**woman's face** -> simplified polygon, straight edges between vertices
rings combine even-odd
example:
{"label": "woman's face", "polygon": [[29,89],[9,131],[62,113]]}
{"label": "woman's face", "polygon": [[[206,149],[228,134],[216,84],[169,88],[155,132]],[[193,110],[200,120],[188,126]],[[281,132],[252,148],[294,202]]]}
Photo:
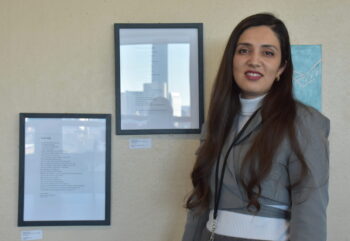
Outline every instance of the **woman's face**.
{"label": "woman's face", "polygon": [[235,51],[233,59],[233,76],[236,83],[241,90],[241,94],[243,98],[252,98],[266,94],[270,89],[273,84],[283,72],[285,65],[281,66],[281,50],[279,41],[275,33],[267,26],[259,26],[246,29],[241,35],[237,43],[236,51]]}

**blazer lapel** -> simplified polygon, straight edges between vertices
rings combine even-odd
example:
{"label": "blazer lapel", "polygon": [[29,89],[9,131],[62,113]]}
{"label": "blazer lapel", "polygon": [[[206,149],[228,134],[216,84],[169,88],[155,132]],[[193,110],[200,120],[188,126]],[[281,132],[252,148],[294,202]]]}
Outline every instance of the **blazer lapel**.
{"label": "blazer lapel", "polygon": [[[238,138],[236,143],[238,144],[240,143],[249,137],[252,133],[254,131],[262,124],[261,109],[259,109],[257,113],[253,116],[253,119],[249,120],[248,121],[246,128],[243,127],[242,131],[243,131]],[[239,135],[238,133],[237,135]]]}
{"label": "blazer lapel", "polygon": [[[231,193],[237,198],[235,202],[241,202],[242,208],[245,204],[243,202],[245,196],[245,192],[240,185],[240,179],[239,174],[241,158],[241,154],[242,148],[247,148],[246,146],[244,147],[238,145],[251,136],[251,135],[260,125],[262,121],[260,110],[258,110],[253,117],[253,118],[248,121],[245,127],[240,131],[242,132],[237,132],[238,120],[238,116],[235,118],[232,129],[225,144],[222,149],[219,165],[219,170],[221,170],[225,157],[229,153],[228,158],[229,162],[226,167],[228,172],[225,177],[223,181],[223,185],[229,187]],[[211,180],[211,186],[214,191],[215,183],[215,173],[213,170]],[[222,208],[229,208],[228,202],[224,202],[220,204]],[[231,145],[234,145],[230,152],[229,149]]]}

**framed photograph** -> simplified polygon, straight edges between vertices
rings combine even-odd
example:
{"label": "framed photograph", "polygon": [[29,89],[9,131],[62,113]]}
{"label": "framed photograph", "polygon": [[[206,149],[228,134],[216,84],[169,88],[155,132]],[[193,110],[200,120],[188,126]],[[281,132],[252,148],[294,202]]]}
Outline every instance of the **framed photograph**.
{"label": "framed photograph", "polygon": [[170,134],[199,133],[204,119],[203,100],[203,29],[202,23],[183,23],[179,24],[115,24],[116,101],[116,132],[121,135],[136,134]]}
{"label": "framed photograph", "polygon": [[54,114],[20,113],[20,140],[19,191],[18,226],[52,226],[75,225],[110,225],[110,195],[111,163],[111,114]]}

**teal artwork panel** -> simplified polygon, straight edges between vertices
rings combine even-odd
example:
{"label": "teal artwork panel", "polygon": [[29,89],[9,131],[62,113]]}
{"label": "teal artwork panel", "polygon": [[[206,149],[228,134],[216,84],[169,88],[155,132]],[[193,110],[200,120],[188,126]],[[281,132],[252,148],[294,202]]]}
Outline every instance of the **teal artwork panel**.
{"label": "teal artwork panel", "polygon": [[292,45],[291,49],[292,51],[292,59],[294,67],[293,84],[293,89],[294,95],[298,100],[319,110],[321,110],[321,101],[322,79],[322,49],[321,45]]}

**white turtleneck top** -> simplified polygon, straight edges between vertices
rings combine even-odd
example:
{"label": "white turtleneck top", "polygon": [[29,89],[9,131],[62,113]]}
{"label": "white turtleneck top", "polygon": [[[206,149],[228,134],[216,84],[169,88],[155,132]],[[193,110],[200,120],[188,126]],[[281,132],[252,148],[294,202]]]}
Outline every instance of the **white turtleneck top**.
{"label": "white turtleneck top", "polygon": [[239,132],[244,125],[249,119],[256,110],[262,105],[262,101],[266,95],[267,94],[254,98],[250,99],[245,99],[240,96],[241,110],[240,114],[239,115],[238,126],[238,130]]}

